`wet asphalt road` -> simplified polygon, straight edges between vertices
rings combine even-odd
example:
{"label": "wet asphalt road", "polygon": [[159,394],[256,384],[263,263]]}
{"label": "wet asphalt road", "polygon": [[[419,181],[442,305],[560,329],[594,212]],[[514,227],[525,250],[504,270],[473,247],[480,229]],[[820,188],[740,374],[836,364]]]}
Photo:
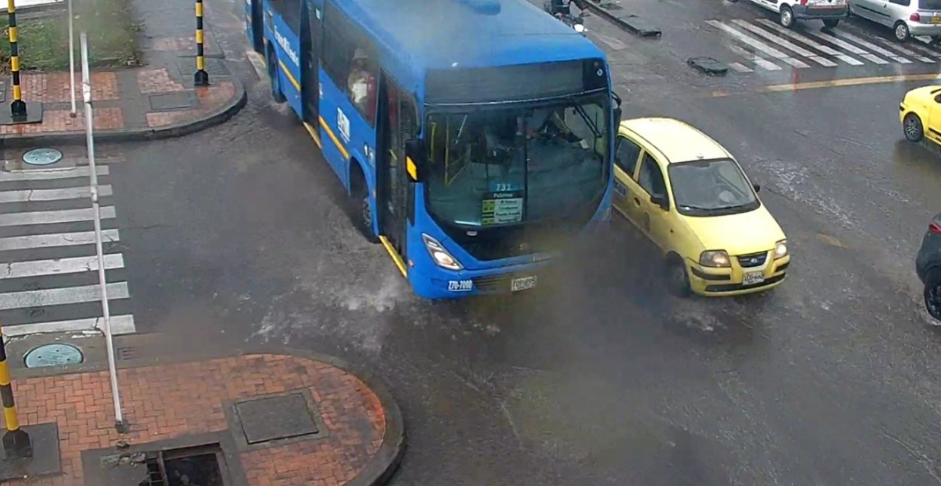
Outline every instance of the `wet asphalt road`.
{"label": "wet asphalt road", "polygon": [[[413,297],[382,248],[359,238],[343,213],[341,189],[303,129],[285,109],[272,106],[264,84],[253,83],[249,107],[225,125],[182,139],[117,148],[128,158],[112,170],[133,303],[140,331],[178,335],[181,347],[279,345],[333,354],[367,367],[387,382],[404,411],[410,446],[394,485],[490,484],[799,485],[927,485],[941,482],[941,379],[937,366],[941,337],[921,311],[912,258],[930,217],[941,208],[941,156],[936,149],[904,143],[897,118],[897,102],[913,82],[766,94],[751,93],[753,87],[781,82],[789,73],[708,79],[693,75],[679,61],[682,39],[663,42],[611,51],[615,69],[631,69],[632,83],[620,85],[626,116],[659,115],[679,117],[701,128],[731,150],[762,188],[762,198],[787,232],[794,256],[789,280],[770,294],[738,299],[678,301],[661,295],[643,262],[649,255],[622,223],[560,268],[555,283],[528,296],[433,305]],[[696,8],[665,1],[657,9],[676,9],[680,18],[714,15],[715,3]],[[591,19],[589,29],[627,42],[637,42]],[[695,49],[721,51],[719,41],[699,40]],[[711,97],[714,89],[733,91],[733,96]],[[912,65],[913,73],[937,68]],[[871,75],[860,69],[846,75]]]}

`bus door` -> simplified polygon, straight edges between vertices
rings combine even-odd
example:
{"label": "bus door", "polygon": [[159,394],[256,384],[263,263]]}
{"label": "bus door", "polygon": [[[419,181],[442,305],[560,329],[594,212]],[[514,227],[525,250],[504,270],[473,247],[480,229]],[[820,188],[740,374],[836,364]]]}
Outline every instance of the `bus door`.
{"label": "bus door", "polygon": [[413,205],[413,188],[407,176],[405,168],[405,142],[418,134],[417,114],[412,97],[402,89],[383,71],[381,75],[380,96],[379,151],[379,187],[377,204],[379,208],[380,232],[404,259],[406,258],[406,235],[408,222],[414,218],[411,212]]}
{"label": "bus door", "polygon": [[305,18],[302,28],[302,37],[301,44],[303,53],[302,66],[302,95],[303,119],[314,127],[319,127],[319,104],[320,100],[319,67],[323,34],[322,28],[323,8],[323,0],[310,0],[305,3]]}
{"label": "bus door", "polygon": [[248,0],[246,3],[247,26],[252,44],[254,50],[259,53],[264,54],[264,29],[263,0]]}

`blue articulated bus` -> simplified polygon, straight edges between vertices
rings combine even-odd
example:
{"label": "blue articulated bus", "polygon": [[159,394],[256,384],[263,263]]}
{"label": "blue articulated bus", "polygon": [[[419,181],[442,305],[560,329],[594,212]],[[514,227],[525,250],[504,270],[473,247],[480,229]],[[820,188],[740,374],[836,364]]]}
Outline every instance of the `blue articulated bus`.
{"label": "blue articulated bus", "polygon": [[247,34],[255,50],[265,58],[274,100],[290,104],[351,196],[351,217],[368,240],[382,243],[418,296],[434,299],[518,291],[533,288],[546,265],[578,237],[610,220],[615,128],[620,117],[620,101],[613,92],[606,57],[591,41],[524,0],[246,0]]}

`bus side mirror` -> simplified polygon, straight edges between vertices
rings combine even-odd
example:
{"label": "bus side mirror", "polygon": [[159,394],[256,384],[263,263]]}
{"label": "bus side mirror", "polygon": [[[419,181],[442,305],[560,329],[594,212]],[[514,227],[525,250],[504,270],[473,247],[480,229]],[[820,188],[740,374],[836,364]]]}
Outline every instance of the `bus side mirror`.
{"label": "bus side mirror", "polygon": [[426,153],[423,141],[419,139],[411,139],[405,142],[406,170],[412,182],[422,182],[425,180],[426,160]]}

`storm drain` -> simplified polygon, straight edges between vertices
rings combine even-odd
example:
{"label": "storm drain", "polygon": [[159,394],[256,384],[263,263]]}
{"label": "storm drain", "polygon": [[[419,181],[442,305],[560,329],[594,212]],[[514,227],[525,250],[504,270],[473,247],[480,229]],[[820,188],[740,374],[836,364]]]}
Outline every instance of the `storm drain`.
{"label": "storm drain", "polygon": [[247,443],[252,445],[275,440],[293,438],[318,434],[319,430],[314,421],[305,396],[298,392],[277,396],[260,398],[243,401],[235,404],[235,410]]}
{"label": "storm drain", "polygon": [[148,454],[146,464],[148,477],[137,486],[226,486],[224,470],[224,462],[221,449],[217,444],[200,447],[162,451]]}

